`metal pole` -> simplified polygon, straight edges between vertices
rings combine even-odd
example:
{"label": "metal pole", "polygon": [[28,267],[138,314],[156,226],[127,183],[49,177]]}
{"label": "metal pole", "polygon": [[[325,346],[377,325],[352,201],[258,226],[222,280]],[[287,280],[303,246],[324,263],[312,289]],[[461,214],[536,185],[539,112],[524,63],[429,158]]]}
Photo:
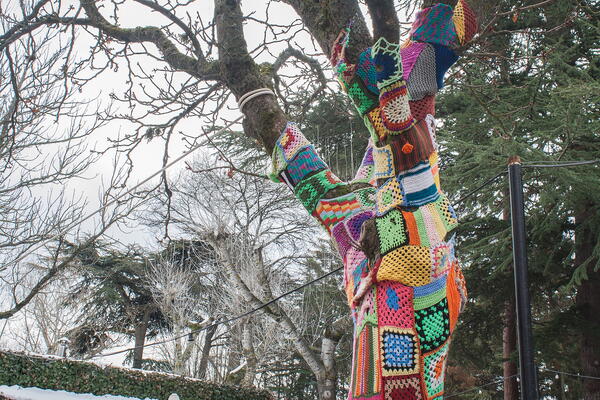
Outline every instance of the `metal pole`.
{"label": "metal pole", "polygon": [[531,308],[528,285],[527,266],[526,239],[521,160],[518,156],[514,156],[509,159],[508,167],[512,232],[513,257],[518,338],[519,350],[519,365],[521,396],[521,400],[538,400],[537,376],[534,360],[534,355],[531,320]]}

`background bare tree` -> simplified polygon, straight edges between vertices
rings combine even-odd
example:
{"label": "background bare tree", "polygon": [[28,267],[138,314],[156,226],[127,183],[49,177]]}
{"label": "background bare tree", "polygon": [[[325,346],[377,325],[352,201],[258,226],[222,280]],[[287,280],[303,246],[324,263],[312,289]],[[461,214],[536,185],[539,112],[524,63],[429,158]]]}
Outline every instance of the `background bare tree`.
{"label": "background bare tree", "polygon": [[[241,173],[227,174],[211,159],[202,159],[189,166],[193,172],[187,172],[170,185],[172,191],[170,220],[172,228],[192,238],[199,238],[211,244],[217,260],[219,272],[223,279],[219,284],[221,310],[229,310],[231,316],[256,307],[274,298],[293,285],[298,285],[306,275],[302,253],[309,257],[314,240],[323,240],[316,226],[307,221],[285,188],[273,186],[264,178]],[[302,298],[297,296],[293,300],[271,305],[263,310],[266,317],[243,319],[238,327],[232,327],[241,341],[237,347],[245,364],[241,383],[250,384],[260,375],[259,371],[267,365],[277,348],[285,348],[289,342],[292,352],[299,354],[321,385],[329,384],[334,394],[338,377],[335,365],[336,347],[344,332],[349,330],[350,321],[343,311],[343,307],[332,307],[332,299],[319,303],[311,303],[312,313],[301,308]],[[162,224],[165,204],[156,205],[150,215],[155,224]],[[330,323],[328,329],[311,319],[319,310],[326,315],[328,310],[336,318],[321,318],[325,324]],[[343,299],[340,294],[336,300],[343,305]]]}

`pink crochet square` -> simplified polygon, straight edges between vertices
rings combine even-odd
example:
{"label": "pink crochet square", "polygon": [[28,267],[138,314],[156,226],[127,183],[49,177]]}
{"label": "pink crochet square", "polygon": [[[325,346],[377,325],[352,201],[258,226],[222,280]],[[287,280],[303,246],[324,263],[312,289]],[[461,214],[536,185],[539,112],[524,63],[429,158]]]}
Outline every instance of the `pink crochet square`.
{"label": "pink crochet square", "polygon": [[395,326],[401,328],[413,328],[415,323],[414,321],[413,298],[413,289],[398,282],[387,281],[377,283],[376,287],[377,293],[377,305],[379,325]]}

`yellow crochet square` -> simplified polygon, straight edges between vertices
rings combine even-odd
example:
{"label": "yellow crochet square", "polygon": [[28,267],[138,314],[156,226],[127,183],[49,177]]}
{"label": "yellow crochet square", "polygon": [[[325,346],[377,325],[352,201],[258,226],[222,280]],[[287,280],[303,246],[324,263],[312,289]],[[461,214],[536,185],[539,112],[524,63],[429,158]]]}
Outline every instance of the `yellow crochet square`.
{"label": "yellow crochet square", "polygon": [[464,12],[462,2],[459,1],[457,5],[454,10],[454,14],[452,18],[453,22],[455,26],[456,33],[458,37],[461,44],[464,44],[465,40],[465,31],[464,16]]}
{"label": "yellow crochet square", "polygon": [[401,205],[403,201],[402,190],[399,182],[396,177],[392,177],[386,182],[377,190],[376,197],[376,206],[378,215],[382,215],[394,208]]}
{"label": "yellow crochet square", "polygon": [[394,250],[383,257],[377,273],[377,280],[380,281],[390,280],[399,282],[408,286],[422,286],[431,282],[431,276],[432,262],[429,248],[421,246],[407,245]]}
{"label": "yellow crochet square", "polygon": [[396,176],[394,166],[394,162],[392,149],[390,145],[387,145],[382,147],[373,146],[373,151],[374,171],[373,173],[375,178],[380,179],[388,178]]}
{"label": "yellow crochet square", "polygon": [[386,138],[388,134],[388,130],[385,126],[380,114],[381,110],[380,107],[376,107],[376,108],[372,110],[367,114],[368,118],[372,125],[374,130],[378,137],[378,139],[382,140]]}

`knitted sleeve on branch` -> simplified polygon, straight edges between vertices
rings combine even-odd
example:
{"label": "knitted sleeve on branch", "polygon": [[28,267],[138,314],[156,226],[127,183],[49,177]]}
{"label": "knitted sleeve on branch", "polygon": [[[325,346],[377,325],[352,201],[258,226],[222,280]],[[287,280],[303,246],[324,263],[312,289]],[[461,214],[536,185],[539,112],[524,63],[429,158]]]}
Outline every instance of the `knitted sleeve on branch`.
{"label": "knitted sleeve on branch", "polygon": [[332,189],[346,184],[333,174],[326,164],[318,155],[314,147],[300,131],[295,123],[289,122],[277,141],[272,155],[273,169],[270,175],[271,179],[277,182],[284,182],[290,187],[306,209],[312,214],[315,210],[319,201]]}

